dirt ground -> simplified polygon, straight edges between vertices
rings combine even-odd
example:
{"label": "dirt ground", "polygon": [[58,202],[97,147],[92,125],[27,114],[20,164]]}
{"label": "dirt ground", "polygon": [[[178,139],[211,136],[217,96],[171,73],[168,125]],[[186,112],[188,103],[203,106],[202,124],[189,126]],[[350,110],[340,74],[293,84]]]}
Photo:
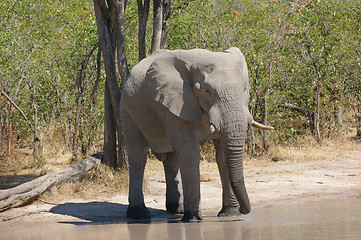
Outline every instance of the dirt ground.
{"label": "dirt ground", "polygon": [[[322,160],[314,160],[294,161],[292,157],[286,160],[272,159],[275,161],[265,161],[247,160],[244,171],[246,185],[251,203],[253,209],[278,205],[317,201],[328,199],[340,199],[347,197],[361,199],[361,144],[355,144],[354,146],[338,154],[337,150]],[[32,222],[47,223],[71,222],[82,223],[122,221],[126,221],[125,215],[128,202],[126,194],[109,197],[101,196],[91,199],[77,199],[67,198],[60,201],[54,201],[48,202],[43,200],[37,201],[27,206],[12,209],[0,213],[0,227],[11,227]],[[175,217],[165,214],[165,184],[163,172],[158,161],[152,160],[147,166],[145,177],[145,184],[147,189],[145,193],[145,202],[151,213],[153,219],[160,217]],[[201,161],[201,207],[204,216],[215,216],[221,207],[221,184],[217,168],[214,162]]]}

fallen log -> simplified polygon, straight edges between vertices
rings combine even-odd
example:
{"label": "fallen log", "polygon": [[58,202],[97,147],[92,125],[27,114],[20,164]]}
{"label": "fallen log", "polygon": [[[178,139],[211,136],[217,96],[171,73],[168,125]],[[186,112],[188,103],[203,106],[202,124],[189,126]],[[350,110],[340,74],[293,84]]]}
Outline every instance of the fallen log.
{"label": "fallen log", "polygon": [[45,191],[51,186],[55,183],[60,183],[70,178],[90,170],[101,162],[102,153],[96,153],[74,164],[59,171],[50,173],[33,180],[20,185],[13,188],[4,190],[0,190],[0,211],[4,211],[12,207],[17,207],[29,202],[34,199]]}

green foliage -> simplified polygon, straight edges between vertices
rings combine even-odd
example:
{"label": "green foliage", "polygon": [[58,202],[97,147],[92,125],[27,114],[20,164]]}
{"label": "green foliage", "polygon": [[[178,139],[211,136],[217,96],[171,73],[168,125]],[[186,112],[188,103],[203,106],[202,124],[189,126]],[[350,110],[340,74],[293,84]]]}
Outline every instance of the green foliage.
{"label": "green foliage", "polygon": [[[11,123],[14,127],[15,137],[22,138],[36,130],[40,130],[57,122],[61,123],[73,130],[76,105],[79,94],[82,94],[82,129],[84,138],[89,138],[88,133],[101,127],[102,111],[102,94],[97,94],[91,102],[90,96],[96,75],[96,50],[91,57],[81,83],[82,92],[79,91],[79,73],[83,62],[89,52],[97,43],[97,35],[92,2],[76,1],[36,1],[32,0],[12,1],[5,0],[0,5],[0,77],[1,89],[11,97],[23,111],[29,120],[25,120],[7,101],[1,101],[2,119],[2,128],[7,131],[6,127]],[[4,145],[4,138],[8,138],[5,133],[1,138],[1,144]],[[103,91],[101,85],[97,90]],[[57,137],[67,138],[67,135]]]}
{"label": "green foliage", "polygon": [[[275,143],[289,143],[310,134],[309,129],[309,119],[304,115],[279,106],[286,101],[311,113],[320,112],[320,129],[323,136],[332,135],[339,126],[335,118],[340,105],[351,113],[349,124],[361,128],[361,48],[361,4],[356,0],[343,1],[339,0],[312,1],[266,0],[249,1],[203,0],[184,1],[174,0],[172,4],[172,16],[168,21],[170,28],[167,49],[204,48],[215,51],[222,51],[233,46],[239,47],[245,55],[248,65],[251,88],[250,108],[256,120],[263,121],[266,116],[269,123],[277,128],[269,136]],[[19,1],[4,0],[0,4],[0,89],[8,94],[23,111],[28,119],[24,119],[18,111],[4,97],[0,97],[1,149],[5,149],[10,123],[13,127],[15,139],[19,142],[31,142],[30,138],[35,128],[42,130],[52,126],[65,142],[72,143],[88,152],[102,135],[103,107],[103,94],[105,74],[101,71],[99,84],[96,94],[92,96],[97,74],[97,49],[91,52],[97,43],[97,31],[92,1],[48,1],[23,0]],[[138,62],[138,43],[137,39],[138,17],[136,1],[128,1],[126,12],[126,34],[128,63],[131,68]],[[152,8],[150,8],[147,36],[147,50],[150,46],[152,33]],[[85,69],[81,70],[86,59]]]}
{"label": "green foliage", "polygon": [[[187,49],[197,47],[216,51],[226,49],[232,46],[238,46],[245,55],[247,60],[252,91],[250,105],[256,120],[263,121],[267,113],[268,121],[279,130],[271,133],[271,137],[277,142],[289,142],[309,134],[309,119],[302,114],[278,107],[283,102],[291,103],[312,114],[320,111],[320,127],[322,136],[328,136],[339,127],[335,118],[339,105],[347,109],[354,106],[356,114],[360,112],[360,44],[360,3],[356,1],[334,1],[330,0],[322,1],[284,1],[280,0],[268,1],[241,1],[210,0],[206,1],[177,1],[172,5],[176,8],[171,21],[171,30],[168,45],[170,49],[183,48]],[[320,104],[316,103],[319,97]]]}

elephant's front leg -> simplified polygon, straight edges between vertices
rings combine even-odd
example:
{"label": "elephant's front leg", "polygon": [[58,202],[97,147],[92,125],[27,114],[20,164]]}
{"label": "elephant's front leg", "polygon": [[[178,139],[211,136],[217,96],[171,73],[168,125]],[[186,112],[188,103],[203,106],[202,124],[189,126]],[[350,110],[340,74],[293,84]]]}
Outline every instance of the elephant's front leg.
{"label": "elephant's front leg", "polygon": [[184,210],[184,215],[182,221],[186,222],[196,220],[202,220],[202,215],[200,209],[200,173],[199,169],[200,151],[199,145],[196,141],[194,144],[184,143],[182,144],[188,147],[181,152],[175,152],[178,162],[180,168],[182,184],[183,188]]}
{"label": "elephant's front leg", "polygon": [[200,173],[199,169],[200,153],[200,147],[198,139],[195,136],[194,125],[179,118],[172,114],[167,114],[165,119],[167,135],[172,146],[174,154],[180,169],[183,191],[183,196],[184,214],[182,221],[202,220],[200,208]]}
{"label": "elephant's front leg", "polygon": [[233,216],[240,215],[239,208],[239,204],[234,194],[231,186],[230,181],[228,170],[228,168],[226,164],[223,150],[221,145],[220,140],[216,139],[218,140],[213,140],[216,150],[216,160],[218,167],[221,179],[222,187],[222,208],[220,212],[219,212],[217,216]]}
{"label": "elephant's front leg", "polygon": [[179,168],[175,156],[176,155],[172,152],[168,152],[170,153],[166,153],[166,157],[163,162],[164,169],[165,173],[166,185],[166,208],[168,212],[173,213],[184,213],[182,197],[182,187]]}

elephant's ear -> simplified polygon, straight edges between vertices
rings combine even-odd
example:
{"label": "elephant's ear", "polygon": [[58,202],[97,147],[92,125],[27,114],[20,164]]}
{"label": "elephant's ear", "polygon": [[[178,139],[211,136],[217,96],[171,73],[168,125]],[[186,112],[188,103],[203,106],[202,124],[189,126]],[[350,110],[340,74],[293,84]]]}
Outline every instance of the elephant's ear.
{"label": "elephant's ear", "polygon": [[169,111],[183,119],[194,122],[201,122],[201,109],[196,96],[193,90],[192,79],[192,75],[186,62],[178,58],[172,52],[164,52],[151,64],[146,74],[145,80],[146,82],[146,86],[152,98],[166,107]]}
{"label": "elephant's ear", "polygon": [[240,52],[239,48],[235,47],[232,47],[224,51],[226,53],[230,53],[234,54],[243,55],[241,51]]}
{"label": "elephant's ear", "polygon": [[235,59],[234,63],[240,68],[241,72],[245,74],[246,79],[248,79],[248,70],[246,61],[244,56],[242,52],[236,47],[232,47],[228,49],[223,52],[228,53],[229,53],[233,55],[235,57],[234,61]]}
{"label": "elephant's ear", "polygon": [[244,55],[243,54],[240,50],[240,49],[236,47],[232,47],[228,49],[223,52],[228,53],[229,53],[233,55],[235,58],[235,64],[239,65],[241,67],[242,71],[248,72],[247,67],[247,66]]}

